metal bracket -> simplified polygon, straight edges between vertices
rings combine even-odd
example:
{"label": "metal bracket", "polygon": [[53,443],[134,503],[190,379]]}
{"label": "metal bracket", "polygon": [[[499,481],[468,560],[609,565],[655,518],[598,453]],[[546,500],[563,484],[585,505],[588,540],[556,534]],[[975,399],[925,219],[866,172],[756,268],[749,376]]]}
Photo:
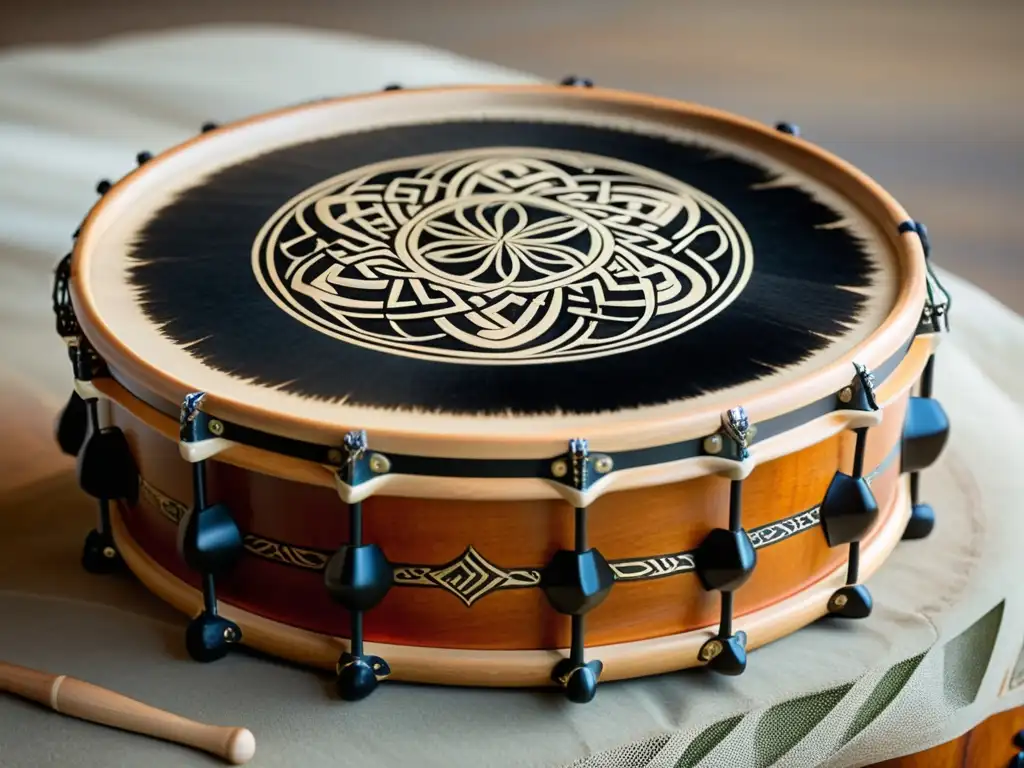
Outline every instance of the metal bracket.
{"label": "metal bracket", "polygon": [[949,332],[949,311],[952,301],[950,295],[937,278],[930,260],[927,264],[927,274],[926,278],[927,294],[917,332],[920,335],[935,333]]}
{"label": "metal bracket", "polygon": [[757,432],[757,427],[751,424],[744,407],[740,406],[730,409],[722,414],[720,430],[704,439],[702,449],[705,454],[730,461],[743,462],[749,459],[749,447]]}
{"label": "metal bracket", "polygon": [[880,410],[877,400],[875,388],[875,379],[872,372],[863,364],[853,362],[856,373],[850,385],[845,387],[837,393],[837,398],[840,404],[841,410],[848,410],[866,412],[875,412]]}
{"label": "metal bracket", "polygon": [[62,257],[55,270],[52,291],[52,301],[57,333],[66,344],[76,381],[87,382],[106,375],[107,371],[105,363],[83,334],[75,313],[70,294],[71,266],[71,253]]}
{"label": "metal bracket", "polygon": [[561,484],[581,492],[585,492],[615,469],[612,457],[605,454],[590,454],[588,440],[581,438],[574,438],[569,441],[569,452],[554,459],[550,466],[550,476]]}
{"label": "metal bracket", "polygon": [[754,468],[754,462],[750,455],[750,445],[757,433],[757,427],[751,424],[747,413],[744,407],[738,406],[724,412],[721,417],[721,429],[703,439],[701,446],[702,451],[706,459],[721,466],[711,469],[735,480],[744,480]]}
{"label": "metal bracket", "polygon": [[911,219],[900,224],[899,233],[912,232],[918,236],[924,252],[926,264],[926,299],[917,331],[917,335],[946,332],[950,331],[948,318],[952,300],[951,296],[938,279],[931,258],[931,245],[927,228],[923,223]]}
{"label": "metal bracket", "polygon": [[354,430],[347,433],[343,440],[343,449],[330,451],[330,458],[339,460],[338,478],[352,489],[371,480],[386,474],[391,471],[391,462],[385,455],[368,450],[367,434],[365,430]]}
{"label": "metal bracket", "polygon": [[232,447],[234,443],[222,437],[224,430],[224,423],[202,411],[202,404],[206,397],[206,392],[192,392],[185,396],[179,411],[179,452],[183,459],[191,463],[203,461]]}
{"label": "metal bracket", "polygon": [[352,430],[345,435],[342,448],[329,451],[329,461],[339,465],[335,470],[335,486],[343,502],[347,504],[358,503],[372,495],[379,486],[386,481],[386,475],[391,472],[392,465],[387,456],[369,450],[366,430]]}

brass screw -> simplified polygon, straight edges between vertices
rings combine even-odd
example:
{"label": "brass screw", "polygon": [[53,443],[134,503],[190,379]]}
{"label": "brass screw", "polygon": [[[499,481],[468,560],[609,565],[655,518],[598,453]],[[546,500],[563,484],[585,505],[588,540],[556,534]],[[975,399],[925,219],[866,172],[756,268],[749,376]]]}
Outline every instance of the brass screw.
{"label": "brass screw", "polygon": [[116,554],[114,548],[110,547],[105,547],[102,552],[104,557],[108,559],[113,559]]}
{"label": "brass screw", "polygon": [[568,472],[568,466],[564,459],[559,459],[552,462],[551,469],[552,475],[557,478],[561,478],[566,476]]}
{"label": "brass screw", "polygon": [[716,434],[705,438],[703,443],[704,451],[710,454],[717,454],[721,452],[723,448],[723,441],[720,434]]}
{"label": "brass screw", "polygon": [[327,458],[330,463],[335,464],[341,464],[343,460],[341,450],[334,448],[328,450]]}
{"label": "brass screw", "polygon": [[369,459],[369,464],[370,470],[376,474],[383,474],[390,471],[391,465],[390,461],[383,454],[373,453]]}
{"label": "brass screw", "polygon": [[723,649],[722,643],[718,640],[712,640],[705,645],[701,650],[700,657],[702,661],[709,661],[719,655]]}
{"label": "brass screw", "polygon": [[839,400],[844,403],[850,403],[853,398],[853,388],[848,386],[841,390],[839,394]]}
{"label": "brass screw", "polygon": [[836,596],[833,600],[833,607],[836,609],[842,609],[846,605],[848,601],[848,596],[840,594]]}
{"label": "brass screw", "polygon": [[599,456],[595,462],[595,469],[598,473],[603,474],[610,472],[613,469],[614,463],[611,457],[607,456]]}
{"label": "brass screw", "polygon": [[216,436],[222,435],[224,431],[224,426],[222,422],[218,420],[214,419],[209,422],[208,427],[210,433]]}

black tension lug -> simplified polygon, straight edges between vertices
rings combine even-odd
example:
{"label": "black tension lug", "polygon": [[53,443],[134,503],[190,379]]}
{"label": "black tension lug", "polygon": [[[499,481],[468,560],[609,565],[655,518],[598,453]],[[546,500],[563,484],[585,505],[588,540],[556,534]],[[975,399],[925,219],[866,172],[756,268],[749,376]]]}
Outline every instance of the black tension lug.
{"label": "black tension lug", "polygon": [[89,573],[96,575],[107,575],[123,571],[125,565],[109,530],[102,531],[94,529],[87,534],[81,556],[81,565]]}
{"label": "black tension lug", "polygon": [[[216,594],[216,579],[230,570],[238,560],[243,550],[243,537],[226,504],[216,504],[197,509],[193,506],[180,520],[178,532],[178,552],[189,568],[201,574],[205,607],[188,626],[186,632],[186,647],[189,654],[195,661],[208,662],[217,660],[226,655],[232,644],[241,640],[241,630],[235,623],[219,615]],[[197,464],[192,466],[197,473],[204,471]]]}
{"label": "black tension lug", "polygon": [[393,578],[393,568],[388,562],[379,546],[375,544],[351,545],[346,544],[341,546],[328,562],[325,571],[325,585],[332,599],[350,610],[367,611],[379,604],[390,590]]}
{"label": "black tension lug", "polygon": [[563,78],[559,83],[561,86],[590,88],[594,87],[594,82],[590,79],[574,75],[570,75]]}
{"label": "black tension lug", "polygon": [[[859,584],[860,542],[876,523],[880,513],[877,501],[864,474],[864,464],[869,427],[860,425],[854,429],[856,436],[852,473],[848,475],[837,469],[819,509],[820,523],[829,547],[848,545],[847,584],[835,592],[830,599],[827,608],[831,615],[853,619],[866,618],[872,610],[872,599],[866,586]],[[876,397],[874,375],[864,366],[854,362],[855,375],[853,382],[838,394],[839,406],[845,410],[872,412],[880,410]]]}
{"label": "black tension lug", "polygon": [[870,593],[864,585],[852,584],[843,587],[836,591],[829,600],[828,607],[829,613],[842,618],[857,619],[867,618],[872,612],[873,602]]}
{"label": "black tension lug", "polygon": [[788,122],[780,122],[775,125],[776,131],[797,137],[801,137],[801,131],[798,125]]}
{"label": "black tension lug", "polygon": [[[938,459],[948,442],[949,420],[939,401],[929,397],[910,397],[908,404],[902,440],[901,473],[910,473],[911,503],[911,514],[902,536],[902,540],[920,540],[930,535],[936,523],[935,512],[931,505],[919,501],[920,487],[920,472],[932,466]],[[930,379],[931,361],[925,375]]]}
{"label": "black tension lug", "polygon": [[[380,657],[364,653],[364,614],[380,604],[393,586],[394,570],[378,544],[363,544],[363,513],[361,500],[348,503],[349,525],[349,538],[329,560],[324,573],[324,584],[331,598],[350,612],[351,629],[350,646],[340,657],[336,666],[336,687],[341,700],[353,702],[367,698],[392,673],[389,664]],[[349,488],[354,488],[371,476],[373,462],[384,461],[379,455],[367,456],[367,437],[365,431],[359,430],[347,433],[344,440],[346,461],[338,471],[339,479],[343,478]]]}
{"label": "black tension lug", "polygon": [[[720,591],[720,618],[717,636],[703,643],[697,659],[713,671],[734,677],[745,671],[747,660],[745,632],[733,632],[733,593],[744,585],[753,573],[757,560],[756,551],[742,524],[742,479],[731,479],[730,484],[730,497],[728,515],[728,528],[714,528],[706,535],[694,554],[694,565],[699,580],[705,591]],[[739,406],[723,413],[721,430],[704,442],[705,451],[742,465],[749,457],[749,445],[756,432],[752,427],[745,409]]]}
{"label": "black tension lug", "polygon": [[558,550],[541,573],[541,586],[550,604],[560,613],[568,615],[583,615],[600,605],[608,595],[615,582],[615,575],[605,558],[595,548],[582,552],[575,552],[571,550]]}
{"label": "black tension lug", "polygon": [[[200,573],[204,607],[186,628],[185,644],[189,655],[196,661],[207,663],[224,657],[232,645],[242,641],[242,631],[236,623],[219,615],[215,581],[230,571],[244,551],[244,538],[228,507],[221,503],[208,504],[206,481],[206,459],[192,463],[193,485],[193,503],[178,523],[177,549],[189,569]],[[210,418],[200,409],[206,393],[196,392],[186,396],[180,409],[179,438],[183,443],[194,444],[208,438],[210,434]]]}
{"label": "black tension lug", "polygon": [[61,411],[55,421],[55,439],[62,452],[68,456],[77,457],[84,443],[88,433],[89,423],[88,407],[85,401],[77,392],[73,391],[67,403]]}
{"label": "black tension lug", "polygon": [[91,430],[77,458],[78,483],[83,491],[94,498],[112,500],[122,499],[134,505],[138,501],[139,487],[139,474],[128,441],[121,429],[114,427],[104,427],[97,430]]}
{"label": "black tension lug", "polygon": [[[594,700],[603,666],[599,660],[585,660],[585,616],[605,600],[615,583],[615,572],[601,553],[588,545],[587,507],[577,500],[574,519],[574,548],[558,550],[541,572],[540,586],[550,604],[557,612],[570,617],[571,639],[569,656],[559,661],[552,670],[551,680],[559,686],[569,702],[584,704]],[[595,476],[610,471],[611,464],[607,456],[590,454],[587,440],[577,438],[569,441],[568,454],[552,462],[553,474],[580,493],[591,487]]]}
{"label": "black tension lug", "polygon": [[747,653],[746,649],[747,637],[745,632],[738,631],[729,636],[712,638],[704,643],[699,651],[698,658],[714,671],[727,676],[738,676],[745,671],[747,663]]}
{"label": "black tension lug", "polygon": [[705,590],[710,591],[714,590],[732,592],[746,583],[753,571],[756,564],[756,553],[747,533],[743,530],[734,531],[718,528],[711,531],[696,550],[694,558],[697,576]]}
{"label": "black tension lug", "polygon": [[902,438],[901,461],[901,473],[919,472],[932,466],[942,453],[948,441],[950,426],[948,418],[941,404],[933,398],[911,397],[908,402]]}
{"label": "black tension lug", "polygon": [[[87,399],[80,396],[76,388],[55,423],[55,438],[63,453],[76,457],[77,480],[83,491],[98,500],[98,526],[87,535],[81,555],[81,564],[88,573],[108,574],[124,569],[124,564],[112,535],[110,521],[110,502],[122,499],[132,504],[137,502],[139,487],[138,470],[126,439],[120,429],[101,427],[98,401],[95,397]],[[88,382],[105,372],[105,364],[83,335],[71,301],[71,256],[69,252],[59,261],[54,273],[52,300],[57,333],[65,342],[75,379],[81,382]]]}
{"label": "black tension lug", "polygon": [[567,700],[573,703],[588,703],[595,698],[600,677],[603,671],[603,665],[601,661],[595,660],[583,663],[578,663],[569,658],[564,658],[555,665],[552,674],[552,680],[563,689]]}
{"label": "black tension lug", "polygon": [[[932,466],[938,459],[948,441],[950,426],[948,417],[939,402],[933,398],[935,356],[933,351],[926,364],[920,382],[920,396],[910,398],[906,414],[901,449],[901,473],[910,473],[911,515],[903,534],[903,540],[918,540],[928,537],[936,525],[936,515],[932,505],[920,502],[920,472]],[[901,234],[913,233],[918,236],[925,258],[926,272],[926,296],[917,331],[918,336],[949,332],[949,315],[952,301],[951,296],[938,279],[931,257],[931,243],[926,226],[921,222],[910,220],[900,223],[898,230]]]}
{"label": "black tension lug", "polygon": [[901,473],[910,473],[911,501],[911,514],[902,536],[903,540],[918,540],[926,538],[933,531],[936,521],[935,512],[931,505],[919,502],[920,471],[931,467],[938,459],[948,442],[949,422],[944,410],[937,400],[924,397],[911,397],[908,402],[901,449]]}
{"label": "black tension lug", "polygon": [[362,655],[357,657],[345,651],[340,658],[336,669],[338,677],[337,688],[342,699],[346,701],[355,702],[365,699],[375,690],[380,682],[388,678],[391,673],[391,669],[385,660],[379,657],[370,655]]}
{"label": "black tension lug", "polygon": [[138,470],[123,432],[117,427],[99,428],[98,402],[90,399],[86,404],[89,417],[89,425],[86,439],[76,458],[78,484],[85,493],[97,499],[99,510],[97,527],[88,534],[83,546],[81,564],[88,573],[104,575],[123,570],[124,564],[112,535],[110,521],[110,504],[120,499],[134,505],[137,501],[139,490]]}
{"label": "black tension lug", "polygon": [[870,530],[877,520],[879,512],[878,504],[865,478],[861,477],[854,477],[837,471],[820,506],[820,520],[829,546],[834,547],[858,541]]}

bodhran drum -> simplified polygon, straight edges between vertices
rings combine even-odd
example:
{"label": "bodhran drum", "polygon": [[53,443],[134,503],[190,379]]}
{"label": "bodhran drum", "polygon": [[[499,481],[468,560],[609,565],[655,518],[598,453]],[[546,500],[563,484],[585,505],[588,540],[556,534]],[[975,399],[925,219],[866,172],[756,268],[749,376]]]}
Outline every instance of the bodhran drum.
{"label": "bodhran drum", "polygon": [[300,663],[336,669],[342,698],[362,699],[385,678],[438,684],[561,688],[571,701],[589,702],[601,681],[650,675],[700,665],[731,676],[744,671],[748,652],[820,618],[867,619],[873,604],[865,582],[903,537],[927,535],[933,511],[917,498],[917,477],[943,449],[949,425],[931,390],[932,358],[949,302],[931,271],[926,230],[872,180],[783,125],[771,127],[698,106],[568,81],[560,85],[401,90],[319,101],[219,127],[157,156],[139,155],[139,168],[101,192],[55,276],[54,309],[73,364],[76,389],[57,426],[62,449],[77,457],[81,489],[99,500],[99,523],[87,538],[82,562],[95,573],[126,565],[151,591],[193,617],[183,640],[193,658],[211,662],[239,643]]}

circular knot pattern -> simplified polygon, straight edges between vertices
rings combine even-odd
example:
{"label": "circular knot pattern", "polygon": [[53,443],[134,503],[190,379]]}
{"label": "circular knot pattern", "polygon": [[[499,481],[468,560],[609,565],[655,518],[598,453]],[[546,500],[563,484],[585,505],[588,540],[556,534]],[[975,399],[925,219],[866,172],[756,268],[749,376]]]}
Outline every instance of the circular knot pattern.
{"label": "circular knot pattern", "polygon": [[381,351],[437,361],[494,365],[548,363],[619,354],[674,337],[710,319],[736,299],[749,279],[754,261],[750,239],[739,221],[715,199],[675,179],[635,164],[594,155],[527,148],[489,148],[391,160],[364,167],[328,179],[285,203],[262,228],[253,246],[252,265],[262,288],[279,307],[308,326],[346,342]]}

